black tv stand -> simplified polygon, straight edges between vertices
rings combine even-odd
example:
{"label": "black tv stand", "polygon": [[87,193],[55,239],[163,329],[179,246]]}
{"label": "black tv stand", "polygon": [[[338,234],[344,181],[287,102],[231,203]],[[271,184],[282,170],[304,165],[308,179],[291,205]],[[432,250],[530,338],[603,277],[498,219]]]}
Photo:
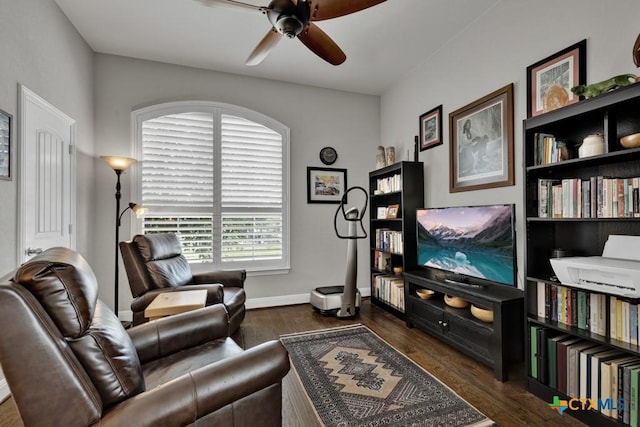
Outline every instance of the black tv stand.
{"label": "black tv stand", "polygon": [[459,285],[474,288],[484,288],[487,286],[485,285],[471,283],[463,281],[458,281],[451,279],[445,278],[443,281],[450,284]]}
{"label": "black tv stand", "polygon": [[[524,319],[524,294],[520,289],[503,286],[485,286],[458,282],[436,277],[432,272],[425,270],[405,271],[405,319],[408,327],[415,327],[445,342],[481,362],[493,367],[495,376],[500,381],[506,381],[510,365],[524,361],[524,332],[522,326]],[[460,297],[474,305],[493,309],[494,319],[492,323],[483,322],[472,315],[469,308],[453,308],[444,303],[444,295]],[[422,299],[416,294],[416,290],[426,288],[436,292],[430,299]]]}

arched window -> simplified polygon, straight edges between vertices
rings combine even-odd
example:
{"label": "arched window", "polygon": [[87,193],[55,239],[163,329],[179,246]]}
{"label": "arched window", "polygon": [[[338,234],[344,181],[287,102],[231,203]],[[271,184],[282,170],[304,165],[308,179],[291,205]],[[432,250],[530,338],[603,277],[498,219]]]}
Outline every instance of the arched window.
{"label": "arched window", "polygon": [[277,121],[256,112],[235,106],[217,103],[192,101],[163,104],[137,110],[132,113],[138,163],[134,169],[137,194],[133,196],[150,210],[142,221],[142,233],[177,232],[181,239],[184,253],[190,262],[212,263],[219,269],[245,268],[249,271],[281,272],[289,269],[289,129]]}

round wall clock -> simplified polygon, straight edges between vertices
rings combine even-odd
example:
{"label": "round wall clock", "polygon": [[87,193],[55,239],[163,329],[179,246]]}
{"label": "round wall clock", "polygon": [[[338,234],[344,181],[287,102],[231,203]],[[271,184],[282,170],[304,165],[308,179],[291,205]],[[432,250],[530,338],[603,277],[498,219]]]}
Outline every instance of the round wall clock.
{"label": "round wall clock", "polygon": [[337,159],[338,155],[335,149],[331,147],[325,147],[321,149],[320,154],[320,160],[326,165],[330,165],[334,163]]}

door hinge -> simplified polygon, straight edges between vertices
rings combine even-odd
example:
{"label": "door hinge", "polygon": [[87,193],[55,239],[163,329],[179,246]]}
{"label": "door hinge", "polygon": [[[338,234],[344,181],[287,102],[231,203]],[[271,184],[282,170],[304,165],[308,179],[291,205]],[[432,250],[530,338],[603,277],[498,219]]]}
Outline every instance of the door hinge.
{"label": "door hinge", "polygon": [[72,224],[68,224],[68,234],[70,234],[71,236],[73,228]]}
{"label": "door hinge", "polygon": [[69,155],[72,155],[73,153],[73,145],[70,144],[68,147]]}

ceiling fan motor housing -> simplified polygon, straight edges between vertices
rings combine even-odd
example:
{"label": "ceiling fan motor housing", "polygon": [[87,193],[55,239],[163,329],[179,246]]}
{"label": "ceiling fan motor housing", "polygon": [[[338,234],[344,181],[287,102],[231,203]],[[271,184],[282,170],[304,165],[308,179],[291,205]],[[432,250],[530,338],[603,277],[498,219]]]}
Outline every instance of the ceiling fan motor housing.
{"label": "ceiling fan motor housing", "polygon": [[276,23],[275,28],[281,33],[288,38],[293,38],[297,36],[302,31],[303,25],[301,21],[295,16],[291,16],[281,15],[278,19]]}
{"label": "ceiling fan motor housing", "polygon": [[289,0],[273,0],[267,9],[268,19],[276,30],[288,38],[293,38],[299,35],[309,23],[310,11],[309,4],[305,1],[298,1],[297,5]]}

